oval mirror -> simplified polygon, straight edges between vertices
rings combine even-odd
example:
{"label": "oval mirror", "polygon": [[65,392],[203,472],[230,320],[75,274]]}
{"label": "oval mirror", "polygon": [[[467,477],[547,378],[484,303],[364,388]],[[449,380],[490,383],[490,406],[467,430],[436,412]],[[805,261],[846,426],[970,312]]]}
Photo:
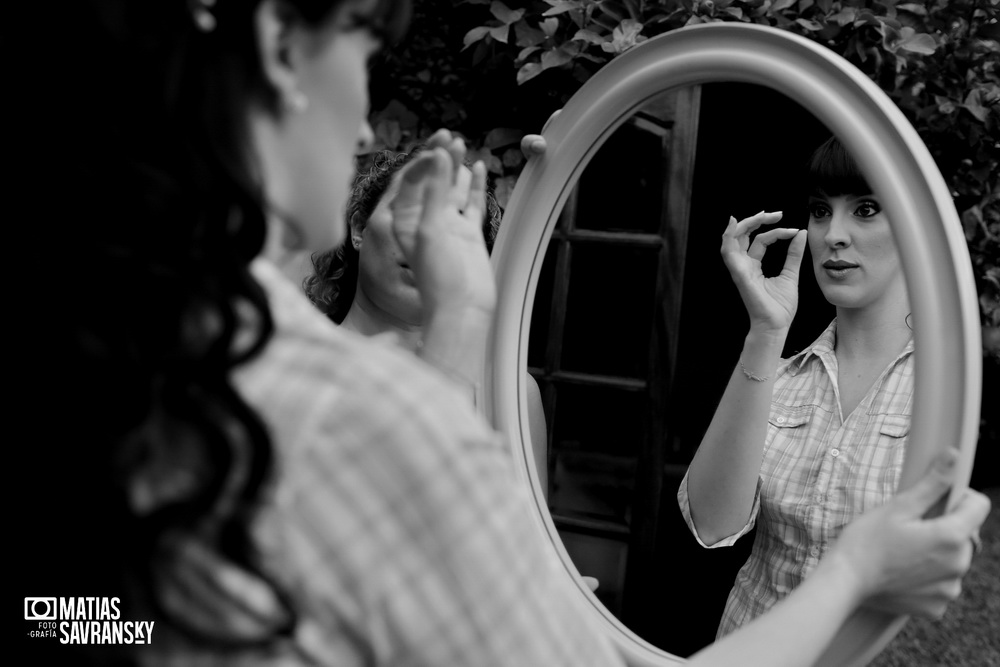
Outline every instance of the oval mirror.
{"label": "oval mirror", "polygon": [[[815,122],[804,131],[811,136],[781,139],[817,143],[824,133],[834,133],[853,155],[884,206],[897,243],[910,296],[915,338],[915,383],[912,425],[899,486],[904,489],[918,479],[940,447],[953,444],[962,450],[960,481],[967,484],[978,430],[981,363],[978,313],[970,260],[949,191],[922,141],[888,97],[872,82],[844,60],[809,40],[780,30],[744,24],[712,24],[684,28],[647,41],[615,59],[589,80],[545,130],[547,154],[529,161],[513,193],[492,255],[499,284],[498,319],[486,381],[486,410],[494,425],[510,437],[524,481],[533,488],[538,526],[564,563],[566,571],[632,665],[683,664],[683,658],[644,638],[657,618],[619,618],[620,591],[607,584],[593,592],[580,575],[613,581],[615,572],[593,572],[580,556],[608,546],[595,544],[593,519],[570,540],[552,518],[546,480],[549,470],[540,470],[535,458],[540,444],[530,442],[524,368],[539,369],[539,359],[529,359],[532,337],[545,336],[532,327],[532,314],[540,281],[545,285],[542,300],[553,289],[552,266],[558,266],[559,222],[574,206],[598,207],[585,201],[593,187],[576,189],[584,172],[601,149],[614,155],[616,138],[633,130],[648,133],[697,118],[701,99],[764,88],[805,111]],[[689,198],[664,197],[665,218],[685,221],[652,235],[642,228],[588,229],[585,223],[577,232],[599,241],[610,233],[622,233],[634,242],[615,261],[636,271],[637,289],[657,289],[665,305],[659,316],[680,318],[680,292],[671,300],[671,279],[684,273]],[[906,621],[862,608],[845,624],[818,665],[863,664],[878,652]],[[669,156],[667,187],[682,192],[691,186],[691,170],[683,156],[694,151],[682,142],[693,133],[660,132],[659,148]],[[655,452],[634,483],[660,485],[671,464]],[[645,235],[661,258],[660,266],[645,277],[628,253],[641,252]],[[666,414],[678,409],[676,392],[668,387],[646,393],[654,402],[661,401]],[[627,391],[628,371],[595,368],[590,373],[618,379]],[[657,521],[630,516],[634,530],[657,530]],[[626,554],[607,553],[593,563],[625,565]],[[676,345],[665,342],[662,363],[676,363]],[[641,200],[643,184],[609,186],[608,194],[632,186]],[[686,606],[683,596],[671,596],[664,604]],[[600,427],[597,421],[575,427],[582,432]],[[644,156],[626,151],[622,159],[641,161]],[[705,398],[713,407],[719,396]],[[709,230],[718,239],[721,228]],[[624,337],[615,344],[630,345]]]}

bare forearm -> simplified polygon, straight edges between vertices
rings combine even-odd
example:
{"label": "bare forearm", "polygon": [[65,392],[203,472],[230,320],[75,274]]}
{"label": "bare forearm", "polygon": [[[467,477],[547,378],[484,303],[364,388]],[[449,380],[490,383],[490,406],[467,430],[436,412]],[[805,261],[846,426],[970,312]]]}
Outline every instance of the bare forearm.
{"label": "bare forearm", "polygon": [[[692,518],[703,541],[709,544],[737,532],[745,525],[752,507],[763,451],[776,371],[784,341],[784,332],[776,334],[762,334],[752,331],[747,336],[741,355],[742,367],[736,366],[711,423],[693,460],[689,472],[688,487]],[[746,376],[744,369],[749,373],[765,380],[757,381]]]}

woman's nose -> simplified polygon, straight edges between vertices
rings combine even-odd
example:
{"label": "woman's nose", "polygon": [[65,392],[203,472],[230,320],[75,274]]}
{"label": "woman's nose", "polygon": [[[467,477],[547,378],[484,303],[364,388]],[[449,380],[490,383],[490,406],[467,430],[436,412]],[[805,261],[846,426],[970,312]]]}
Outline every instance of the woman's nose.
{"label": "woman's nose", "polygon": [[359,133],[356,153],[362,155],[371,152],[374,146],[375,140],[375,134],[369,122],[366,119],[362,124]]}
{"label": "woman's nose", "polygon": [[842,214],[834,213],[827,228],[825,240],[829,247],[845,247],[850,245],[850,235],[847,226]]}

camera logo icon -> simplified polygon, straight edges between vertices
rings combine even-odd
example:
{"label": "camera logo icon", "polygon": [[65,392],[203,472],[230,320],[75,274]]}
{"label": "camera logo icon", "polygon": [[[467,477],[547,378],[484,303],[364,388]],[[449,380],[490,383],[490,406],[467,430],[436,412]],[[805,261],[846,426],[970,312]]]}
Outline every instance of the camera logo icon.
{"label": "camera logo icon", "polygon": [[24,619],[30,621],[48,621],[57,620],[57,599],[54,597],[24,597]]}

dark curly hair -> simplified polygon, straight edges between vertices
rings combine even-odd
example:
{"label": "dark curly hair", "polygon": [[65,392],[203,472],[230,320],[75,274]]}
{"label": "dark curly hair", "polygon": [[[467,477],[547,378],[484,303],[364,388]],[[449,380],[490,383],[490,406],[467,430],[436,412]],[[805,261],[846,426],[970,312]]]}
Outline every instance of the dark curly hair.
{"label": "dark curly hair", "polygon": [[[223,641],[160,608],[152,568],[170,534],[195,534],[225,558],[270,581],[258,564],[249,529],[261,496],[272,475],[275,452],[265,424],[232,386],[230,372],[259,353],[271,336],[272,322],[266,296],[248,269],[266,239],[265,206],[250,151],[246,115],[249,104],[280,115],[278,96],[262,72],[254,22],[259,0],[206,2],[215,20],[212,30],[199,29],[185,0],[77,0],[38,20],[51,40],[36,64],[49,80],[37,103],[38,141],[51,141],[50,151],[36,144],[23,164],[31,188],[21,193],[30,207],[30,249],[41,248],[52,271],[37,271],[27,328],[32,339],[24,354],[37,361],[23,388],[21,416],[37,431],[15,453],[14,469],[36,503],[17,528],[25,562],[17,564],[17,584],[28,595],[103,596],[145,600],[167,622],[202,643]],[[134,503],[135,482],[153,468],[193,472],[186,485],[153,504]],[[280,0],[285,12],[304,29],[319,29],[346,0]],[[371,19],[391,34],[408,22],[408,0],[381,0]]]}
{"label": "dark curly hair", "polygon": [[[357,288],[360,253],[353,245],[349,235],[339,247],[312,255],[313,273],[304,279],[303,287],[310,300],[335,323],[340,324],[346,316],[354,300]],[[388,188],[394,174],[423,150],[424,146],[418,146],[406,152],[381,151],[375,154],[368,169],[359,173],[355,180],[353,189],[346,211],[346,218],[350,223],[364,227]],[[483,232],[487,247],[491,251],[500,226],[502,211],[496,199],[493,185],[488,182],[483,223]]]}

